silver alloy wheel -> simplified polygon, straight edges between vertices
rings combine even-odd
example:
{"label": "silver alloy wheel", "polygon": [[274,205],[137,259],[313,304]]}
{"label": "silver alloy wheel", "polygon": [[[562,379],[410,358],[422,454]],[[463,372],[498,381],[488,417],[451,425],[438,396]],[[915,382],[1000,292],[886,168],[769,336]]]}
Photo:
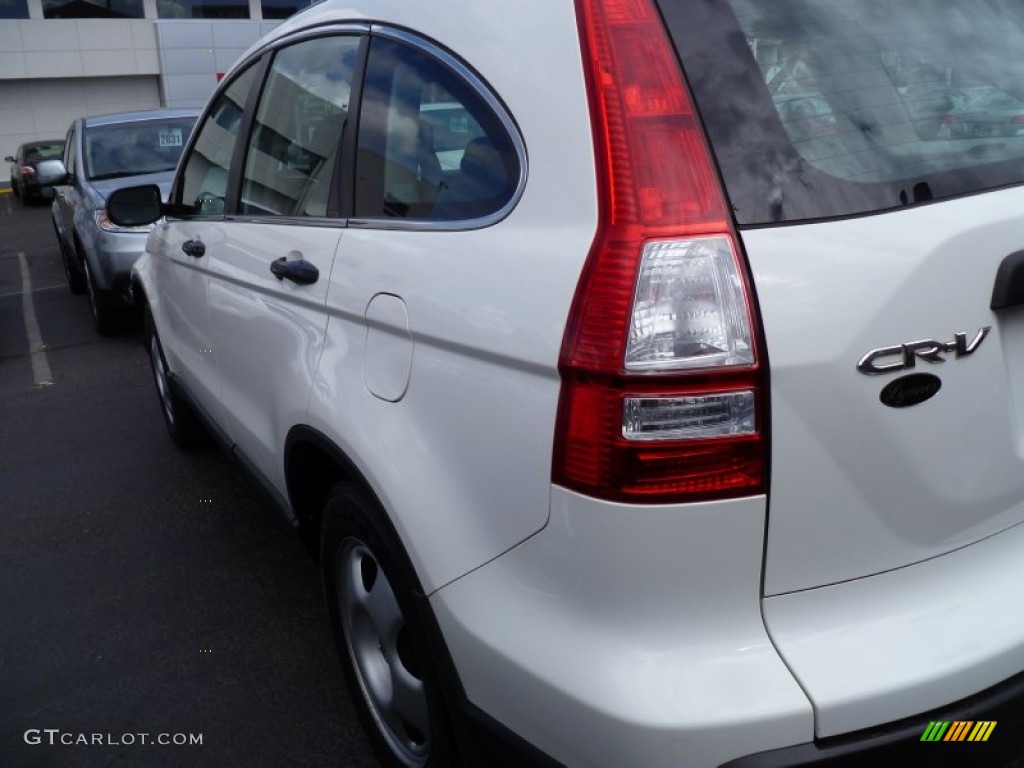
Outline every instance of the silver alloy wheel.
{"label": "silver alloy wheel", "polygon": [[363,542],[353,538],[346,538],[340,543],[336,567],[337,596],[346,645],[362,694],[381,733],[395,757],[405,766],[416,768],[426,765],[430,753],[429,734],[430,724],[428,702],[423,680],[419,676],[407,645],[403,641],[406,621],[392,588],[372,551]]}
{"label": "silver alloy wheel", "polygon": [[173,426],[175,421],[173,400],[157,336],[153,333],[150,337],[150,345],[149,349],[152,367],[159,397],[167,420]]}

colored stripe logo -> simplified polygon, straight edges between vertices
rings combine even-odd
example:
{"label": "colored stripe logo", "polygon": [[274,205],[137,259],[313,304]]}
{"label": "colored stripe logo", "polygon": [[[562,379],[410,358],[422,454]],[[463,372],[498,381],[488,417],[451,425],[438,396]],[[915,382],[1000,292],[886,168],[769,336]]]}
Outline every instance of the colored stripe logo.
{"label": "colored stripe logo", "polygon": [[925,729],[920,740],[934,742],[940,741],[955,742],[969,741],[974,742],[983,742],[988,740],[998,721],[931,721]]}

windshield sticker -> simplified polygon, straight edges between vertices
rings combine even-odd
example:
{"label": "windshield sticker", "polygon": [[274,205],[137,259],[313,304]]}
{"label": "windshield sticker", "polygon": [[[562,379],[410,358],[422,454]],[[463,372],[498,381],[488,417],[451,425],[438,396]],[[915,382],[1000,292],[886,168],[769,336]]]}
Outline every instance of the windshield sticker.
{"label": "windshield sticker", "polygon": [[159,147],[178,147],[182,146],[182,130],[179,128],[169,128],[160,130],[159,139]]}

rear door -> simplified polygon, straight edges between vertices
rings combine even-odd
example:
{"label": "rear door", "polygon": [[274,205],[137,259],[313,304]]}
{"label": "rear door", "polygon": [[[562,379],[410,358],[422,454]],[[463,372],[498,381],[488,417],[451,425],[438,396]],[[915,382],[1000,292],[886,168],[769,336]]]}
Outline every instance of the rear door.
{"label": "rear door", "polygon": [[[931,559],[1024,521],[1024,356],[1024,294],[1013,289],[993,306],[993,292],[1024,277],[1024,271],[999,272],[1024,250],[1024,132],[996,136],[952,131],[957,115],[937,115],[935,130],[922,130],[915,99],[932,87],[970,95],[996,90],[1024,98],[1024,9],[1013,3],[985,3],[964,14],[960,6],[917,0],[892,6],[861,0],[839,4],[797,0],[769,4],[747,0],[695,4],[660,0],[713,145],[747,254],[765,329],[771,377],[771,472],[764,589],[769,596],[855,579]],[[811,95],[818,106],[811,115],[785,106]]]}

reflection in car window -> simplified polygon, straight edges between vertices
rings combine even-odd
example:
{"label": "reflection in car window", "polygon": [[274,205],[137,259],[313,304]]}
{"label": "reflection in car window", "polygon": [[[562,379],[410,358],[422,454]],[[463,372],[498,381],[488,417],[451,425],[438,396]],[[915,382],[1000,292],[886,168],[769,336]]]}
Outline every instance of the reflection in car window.
{"label": "reflection in car window", "polygon": [[84,162],[86,178],[100,180],[174,170],[194,123],[194,117],[152,120],[89,127],[84,130]]}
{"label": "reflection in car window", "polygon": [[[936,14],[930,3],[900,4],[901,23],[896,25],[890,14],[873,13],[871,2],[822,3],[799,0],[774,4],[770,13],[751,0],[732,0],[784,126],[800,153],[816,167],[842,178],[869,181],[920,174],[923,168],[972,164],[960,139],[1024,139],[1024,104],[994,86],[1006,75],[1006,61],[992,56],[992,46],[1005,41],[977,19],[958,12]],[[1016,25],[1015,47],[1023,45],[1020,8],[1004,17],[1011,27]],[[1016,148],[1003,150],[1024,156],[1024,141],[1014,141]],[[991,13],[999,3],[978,8],[980,14]]]}
{"label": "reflection in car window", "polygon": [[372,42],[360,121],[355,213],[358,218],[393,218],[441,221],[479,218],[500,210],[515,193],[520,170],[518,157],[513,142],[499,119],[474,89],[445,65],[421,51],[395,41],[377,38]]}
{"label": "reflection in car window", "polygon": [[208,115],[198,131],[195,143],[186,162],[180,186],[178,202],[193,209],[198,216],[223,216],[227,191],[228,171],[247,97],[255,77],[256,69],[255,64],[232,81],[216,99]]}
{"label": "reflection in car window", "polygon": [[256,215],[327,216],[332,180],[349,109],[349,103],[360,38],[352,35],[320,38],[293,45],[277,53],[263,89],[247,154],[240,203],[240,212]]}
{"label": "reflection in car window", "polygon": [[741,223],[765,223],[852,214],[964,194],[1024,181],[1020,163],[1024,156],[1024,34],[1024,5],[1010,0],[990,0],[969,4],[916,0],[884,5],[867,0],[729,0],[693,8],[683,0],[659,0],[675,38]]}

